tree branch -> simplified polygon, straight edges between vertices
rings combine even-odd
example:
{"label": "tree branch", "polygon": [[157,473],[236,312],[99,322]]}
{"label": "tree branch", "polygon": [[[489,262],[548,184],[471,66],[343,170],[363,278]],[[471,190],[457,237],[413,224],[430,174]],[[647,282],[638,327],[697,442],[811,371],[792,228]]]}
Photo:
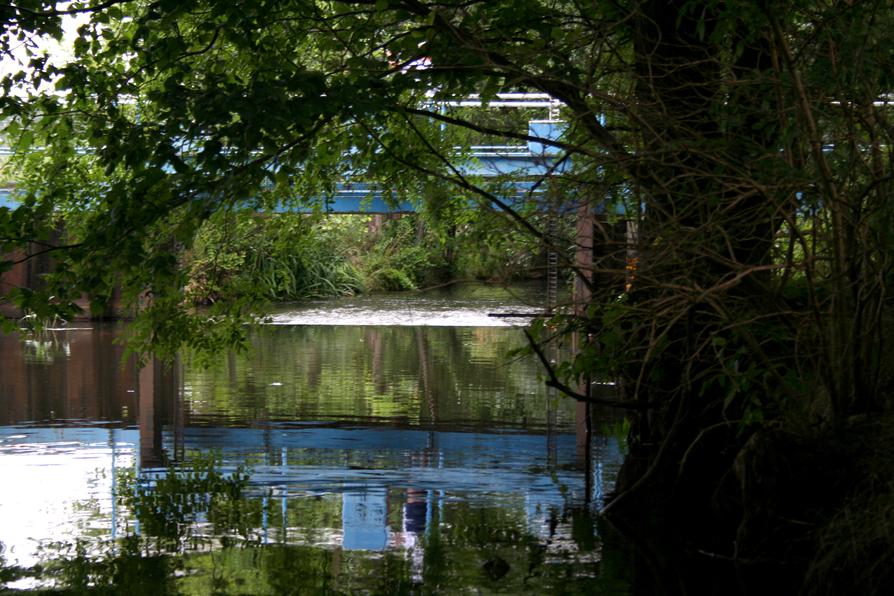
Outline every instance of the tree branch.
{"label": "tree branch", "polygon": [[596,397],[579,393],[559,380],[552,366],[544,353],[529,331],[525,328],[524,333],[530,345],[547,372],[550,378],[546,383],[547,386],[552,387],[558,390],[579,402],[589,403],[625,409],[647,409],[656,407],[661,404],[653,403],[640,403],[624,402]]}

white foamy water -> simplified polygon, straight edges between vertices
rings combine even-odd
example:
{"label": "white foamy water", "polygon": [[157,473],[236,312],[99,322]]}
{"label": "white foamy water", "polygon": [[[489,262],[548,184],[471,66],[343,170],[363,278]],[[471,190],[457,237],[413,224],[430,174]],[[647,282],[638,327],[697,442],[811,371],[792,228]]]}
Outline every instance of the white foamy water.
{"label": "white foamy water", "polygon": [[425,326],[476,327],[507,327],[528,325],[534,316],[543,311],[542,305],[535,305],[518,297],[506,294],[496,297],[488,296],[457,299],[426,295],[406,294],[407,295],[368,296],[287,306],[268,317],[267,323],[273,325]]}

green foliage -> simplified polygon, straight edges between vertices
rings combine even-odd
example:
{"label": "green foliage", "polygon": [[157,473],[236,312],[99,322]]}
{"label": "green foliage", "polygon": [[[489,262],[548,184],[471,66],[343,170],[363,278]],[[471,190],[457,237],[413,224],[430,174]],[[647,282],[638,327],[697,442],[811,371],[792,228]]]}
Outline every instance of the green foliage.
{"label": "green foliage", "polygon": [[195,304],[212,304],[222,299],[231,300],[238,295],[253,294],[264,300],[284,301],[333,296],[353,295],[361,290],[359,275],[348,260],[346,247],[342,246],[330,226],[324,226],[319,216],[279,214],[267,216],[244,212],[223,214],[210,220],[200,229],[192,248],[185,257],[185,266],[189,280],[186,290],[187,298]]}
{"label": "green foliage", "polygon": [[[453,241],[455,248],[455,269],[458,277],[464,278],[506,281],[527,277],[543,276],[545,269],[545,249],[537,239],[512,225],[500,213],[482,210],[457,227]],[[540,226],[539,220],[533,220]]]}
{"label": "green foliage", "polygon": [[[569,131],[557,145],[572,165],[525,180],[533,190],[546,188],[559,213],[606,212],[606,205],[623,204],[636,233],[620,238],[601,217],[596,262],[577,273],[592,273],[591,296],[573,315],[555,320],[550,335],[587,337],[579,354],[557,367],[563,378],[617,376],[627,395],[648,410],[630,430],[656,464],[678,459],[701,441],[701,431],[742,420],[744,430],[725,450],[728,465],[751,431],[774,423],[793,400],[823,407],[826,425],[840,430],[851,416],[891,409],[892,376],[884,347],[889,334],[894,218],[890,95],[894,86],[894,54],[888,39],[894,20],[890,0],[815,3],[787,0],[712,2],[649,0],[586,3],[526,1],[453,3],[420,1],[350,2],[184,0],[102,4],[85,3],[90,19],[78,32],[72,63],[53,66],[28,46],[28,66],[2,79],[4,137],[24,155],[36,151],[22,188],[23,207],[0,210],[0,248],[4,253],[33,241],[51,245],[58,264],[42,288],[12,290],[7,295],[40,319],[75,311],[75,299],[85,292],[98,313],[119,282],[126,300],[145,305],[136,324],[137,349],[212,346],[245,339],[238,329],[261,297],[339,293],[346,284],[282,249],[294,241],[311,255],[317,244],[299,229],[279,229],[272,245],[245,241],[252,223],[230,236],[206,229],[195,261],[193,295],[213,303],[209,311],[195,311],[183,291],[188,282],[178,254],[215,214],[289,203],[318,209],[337,184],[378,183],[389,199],[408,198],[432,206],[426,225],[438,243],[428,248],[403,221],[370,248],[364,276],[371,288],[413,288],[425,283],[426,272],[444,268],[474,276],[494,268],[526,266],[539,247],[573,247],[533,213],[545,207],[533,191],[504,211],[531,240],[518,249],[510,229],[464,212],[463,200],[487,210],[510,192],[505,177],[475,178],[463,166],[476,142],[526,143],[531,140],[519,127],[529,114],[481,113],[446,103],[475,94],[492,103],[500,92],[539,91],[559,101]],[[31,1],[9,3],[0,50],[33,32],[61,37],[61,14]],[[453,243],[464,234],[487,252],[463,254]],[[69,238],[54,238],[59,214],[71,214]],[[674,486],[672,473],[654,482]]]}
{"label": "green foliage", "polygon": [[498,218],[492,213],[480,214],[467,206],[462,214],[440,212],[436,218],[427,212],[417,216],[406,215],[384,220],[379,233],[368,230],[370,216],[281,214],[262,216],[246,212],[220,214],[207,221],[199,231],[191,248],[183,257],[183,267],[187,276],[186,297],[192,303],[202,305],[232,302],[240,296],[256,296],[258,300],[285,301],[351,295],[364,291],[402,291],[413,290],[457,279],[494,279],[506,281],[531,272],[528,266],[536,256],[528,236],[501,234],[497,225]]}
{"label": "green foliage", "polygon": [[402,217],[395,220],[388,221],[381,234],[362,254],[357,254],[356,258],[364,276],[366,288],[371,291],[398,291],[415,290],[429,283],[436,283],[438,271],[445,265],[441,247],[437,241],[426,240],[419,234],[418,219],[411,217]]}
{"label": "green foliage", "polygon": [[[348,265],[295,230],[278,227],[270,243],[246,248],[243,241],[251,226],[244,221],[228,239],[233,250],[202,252],[220,239],[204,223],[214,214],[294,203],[319,208],[338,182],[376,181],[389,197],[430,197],[444,191],[454,173],[445,156],[461,158],[469,144],[499,142],[502,128],[523,135],[531,110],[497,110],[481,120],[482,131],[445,126],[426,114],[413,114],[432,88],[445,96],[480,91],[490,100],[502,85],[470,72],[466,78],[435,69],[410,68],[394,71],[394,61],[409,63],[426,55],[420,45],[435,42],[433,13],[415,16],[399,3],[362,7],[356,11],[322,3],[279,2],[239,8],[214,0],[192,0],[174,6],[164,2],[83,5],[88,21],[77,31],[71,64],[48,62],[29,46],[31,65],[5,78],[5,139],[18,150],[16,181],[27,207],[3,213],[0,224],[4,250],[49,237],[56,224],[50,214],[66,217],[66,237],[54,251],[57,264],[42,290],[12,292],[8,297],[40,317],[78,312],[74,302],[87,293],[93,315],[104,311],[118,285],[126,302],[144,305],[150,295],[155,314],[137,317],[179,321],[139,336],[170,345],[209,343],[193,335],[206,315],[193,313],[183,304],[229,300],[243,303],[217,309],[216,318],[251,314],[248,296],[278,299],[356,292],[357,277]],[[435,250],[381,245],[366,275],[371,287],[409,288],[448,276],[454,263],[445,244]],[[459,256],[459,273],[480,277],[499,266],[501,278],[521,266],[491,228],[483,244],[493,246],[486,256]],[[25,4],[11,4],[9,36],[30,30],[58,35],[62,12],[36,13]],[[500,185],[476,179],[463,196],[487,204]],[[172,253],[191,246],[202,229],[189,271]],[[500,12],[499,26],[525,29],[528,25]],[[476,111],[457,107],[441,114],[449,118],[471,118]],[[301,243],[302,254],[288,255],[282,243]],[[537,39],[561,39],[538,29]],[[50,84],[59,94],[39,92]],[[198,317],[198,324],[184,324],[187,317]]]}

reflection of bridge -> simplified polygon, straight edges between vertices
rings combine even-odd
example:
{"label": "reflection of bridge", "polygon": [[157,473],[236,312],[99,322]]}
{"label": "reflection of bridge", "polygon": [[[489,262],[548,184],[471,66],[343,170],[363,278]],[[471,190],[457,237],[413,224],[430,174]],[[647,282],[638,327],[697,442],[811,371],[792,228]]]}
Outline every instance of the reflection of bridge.
{"label": "reflection of bridge", "polygon": [[[251,469],[249,494],[272,497],[284,511],[290,498],[342,494],[344,547],[372,550],[383,550],[391,539],[388,527],[389,494],[398,491],[411,491],[431,509],[435,495],[476,499],[497,495],[520,499],[532,527],[540,527],[539,518],[551,509],[561,509],[568,503],[602,502],[604,481],[603,470],[621,462],[616,439],[609,439],[605,459],[592,469],[593,481],[587,481],[584,470],[575,469],[574,436],[569,434],[559,436],[431,431],[373,427],[351,428],[273,426],[269,428],[187,428],[178,436],[173,430],[164,434],[165,451],[182,450],[186,453],[213,452],[222,458],[221,472],[232,473],[241,464]],[[158,469],[146,469],[141,473],[145,481],[151,481]]]}
{"label": "reflection of bridge", "polygon": [[[266,422],[262,428],[247,426],[185,426],[175,379],[153,363],[139,372],[140,434],[137,463],[142,484],[150,491],[155,479],[168,473],[161,465],[162,460],[188,464],[192,454],[214,452],[223,474],[231,474],[243,465],[251,471],[248,497],[262,499],[264,514],[258,536],[263,541],[290,542],[301,529],[285,527],[290,499],[341,495],[342,528],[328,535],[346,549],[381,550],[400,544],[414,544],[430,523],[433,511],[443,511],[445,495],[474,501],[499,495],[519,500],[530,532],[536,536],[551,531],[547,516],[571,503],[601,506],[607,478],[612,478],[623,457],[616,437],[595,437],[590,449],[595,449],[585,468],[581,466],[574,433],[528,434],[513,432],[462,432],[376,425],[338,425],[316,422]],[[401,494],[403,530],[393,528],[394,494]],[[273,525],[268,514],[275,507],[284,527]]]}

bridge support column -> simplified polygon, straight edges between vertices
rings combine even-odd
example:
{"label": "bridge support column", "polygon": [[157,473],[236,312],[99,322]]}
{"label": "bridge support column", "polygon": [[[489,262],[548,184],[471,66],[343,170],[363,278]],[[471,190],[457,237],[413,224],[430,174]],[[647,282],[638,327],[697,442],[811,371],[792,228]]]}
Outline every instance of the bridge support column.
{"label": "bridge support column", "polygon": [[589,204],[585,203],[578,207],[575,243],[576,248],[575,255],[575,264],[576,274],[574,280],[573,299],[575,315],[584,315],[592,294],[588,282],[592,283],[593,279],[594,230],[595,219]]}
{"label": "bridge support column", "polygon": [[[578,207],[575,243],[575,273],[573,291],[573,303],[575,316],[584,316],[592,298],[591,284],[593,280],[594,228],[594,216],[589,202],[584,202]],[[575,423],[576,431],[576,448],[578,459],[588,469],[591,433],[590,404],[585,402],[577,402],[576,407]],[[586,377],[579,380],[578,391],[584,395],[589,395],[590,379]],[[575,334],[572,340],[574,353],[578,351],[587,338]]]}
{"label": "bridge support column", "polygon": [[401,218],[404,213],[375,213],[371,215],[367,225],[368,234],[372,240],[377,239],[381,234],[386,221],[393,221]]}
{"label": "bridge support column", "polygon": [[[44,275],[52,272],[56,265],[55,260],[47,250],[47,244],[29,242],[22,248],[18,248],[9,253],[0,255],[0,260],[17,263],[8,271],[0,273],[0,299],[11,291],[18,288],[33,290],[38,290],[45,287]],[[78,319],[111,318],[127,317],[130,313],[124,311],[121,306],[121,293],[120,286],[116,286],[111,300],[105,312],[94,314],[90,312],[90,301],[88,296],[82,295],[74,301],[83,310],[83,314],[74,317]],[[18,318],[27,314],[13,304],[0,300],[0,317]],[[55,245],[62,243],[64,236],[64,230],[60,225],[46,242]]]}
{"label": "bridge support column", "polygon": [[[0,259],[17,263],[10,270],[0,274],[0,298],[15,288],[38,289],[43,287],[42,275],[53,270],[52,260],[48,254],[40,254],[41,246],[29,242],[25,248],[20,248],[1,256]],[[17,318],[26,314],[17,307],[5,302],[0,302],[0,316],[13,317]]]}

